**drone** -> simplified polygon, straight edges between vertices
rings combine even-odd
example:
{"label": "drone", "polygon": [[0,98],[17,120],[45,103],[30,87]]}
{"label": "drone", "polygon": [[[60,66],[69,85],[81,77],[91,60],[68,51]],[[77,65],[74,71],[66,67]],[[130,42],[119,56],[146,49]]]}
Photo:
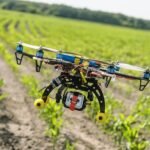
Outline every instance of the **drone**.
{"label": "drone", "polygon": [[[99,110],[98,114],[96,118],[100,121],[100,122],[104,120],[105,116],[105,101],[101,85],[98,80],[100,79],[104,80],[106,89],[108,87],[112,79],[117,78],[124,78],[128,80],[134,80],[139,81],[139,91],[143,91],[150,81],[150,70],[128,64],[123,63],[119,62],[112,62],[114,63],[98,60],[88,58],[75,53],[67,52],[60,50],[50,48],[41,46],[37,46],[21,42],[18,42],[16,47],[15,56],[17,64],[21,65],[23,58],[27,57],[35,61],[35,68],[36,72],[40,72],[43,63],[54,66],[55,70],[60,70],[60,75],[52,80],[49,85],[45,87],[44,91],[40,99],[35,100],[34,105],[38,108],[42,108],[47,102],[49,98],[50,93],[57,87],[57,91],[55,95],[56,103],[62,102],[64,106],[72,111],[76,110],[81,111],[85,109],[87,105],[91,103],[94,99],[95,96],[99,103],[100,112]],[[142,72],[142,77],[121,73],[120,68],[136,71]],[[45,52],[56,53],[56,58],[51,58],[43,56]],[[24,47],[26,47],[35,50],[35,55],[28,53],[24,51]]]}

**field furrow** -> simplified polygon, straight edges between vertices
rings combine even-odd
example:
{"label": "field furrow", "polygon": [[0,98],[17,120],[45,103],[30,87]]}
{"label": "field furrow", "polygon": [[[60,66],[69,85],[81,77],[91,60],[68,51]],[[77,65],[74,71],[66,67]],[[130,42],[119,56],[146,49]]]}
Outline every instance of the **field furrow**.
{"label": "field furrow", "polygon": [[9,32],[9,26],[11,25],[12,21],[13,20],[9,20],[4,24],[4,28],[5,32]]}
{"label": "field furrow", "polygon": [[[42,135],[43,131],[43,127],[40,125],[42,124],[36,114],[37,113],[33,111],[34,109],[32,104],[32,100],[29,100],[29,98],[26,94],[26,92],[23,86],[16,80],[16,76],[13,75],[13,73],[0,57],[0,66],[2,69],[0,73],[0,76],[4,79],[5,83],[4,92],[6,92],[10,95],[8,97],[3,103],[4,111],[2,108],[1,112],[2,111],[0,115],[3,117],[4,122],[1,122],[1,126],[0,130],[2,134],[3,133],[2,137],[0,141],[1,145],[1,149],[27,149],[31,148],[32,149],[36,149],[40,148],[39,145],[41,145],[41,148],[48,149],[50,145],[47,139],[43,136]],[[28,102],[25,101],[28,100]]]}
{"label": "field furrow", "polygon": [[29,23],[28,21],[25,21],[25,27],[27,28],[23,29],[27,31],[29,35],[32,35],[32,32],[30,28]]}
{"label": "field furrow", "polygon": [[19,19],[15,24],[14,27],[17,32],[20,32],[20,28],[19,27],[20,23]]}

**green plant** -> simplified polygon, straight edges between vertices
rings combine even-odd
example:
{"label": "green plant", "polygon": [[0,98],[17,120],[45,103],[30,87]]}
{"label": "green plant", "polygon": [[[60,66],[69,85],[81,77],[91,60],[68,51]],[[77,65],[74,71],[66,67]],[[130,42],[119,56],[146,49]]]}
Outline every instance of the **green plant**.
{"label": "green plant", "polygon": [[14,60],[14,56],[13,55],[9,53],[7,49],[4,45],[0,44],[0,53],[5,60],[7,62],[14,72],[17,72],[18,71],[18,67],[15,61]]}
{"label": "green plant", "polygon": [[114,126],[113,130],[114,134],[115,141],[120,145],[124,147],[124,145],[126,149],[137,150],[142,150],[146,149],[146,148],[149,144],[149,142],[141,137],[143,136],[141,135],[140,134],[141,129],[145,128],[146,123],[141,124],[137,124],[137,117],[139,116],[134,116],[130,115],[126,117],[122,114],[120,114],[120,116],[115,123]]}
{"label": "green plant", "polygon": [[38,90],[38,86],[39,84],[37,80],[34,76],[30,75],[22,75],[21,80],[21,81],[25,86],[28,90],[29,95],[34,98],[37,98],[41,96],[41,94]]}
{"label": "green plant", "polygon": [[[115,100],[112,97],[108,96],[104,99],[106,99],[106,118],[105,122],[100,126],[108,133],[113,135],[114,139],[121,149],[136,150],[144,150],[148,147],[150,143],[143,136],[142,131],[145,130],[149,133],[150,121],[150,113],[149,108],[150,98],[149,96],[140,98],[135,106],[135,107],[131,113],[127,116],[126,117],[123,113],[124,107],[122,103]],[[87,108],[86,111],[91,119],[95,118],[96,115],[99,110],[98,103],[97,101],[93,101],[90,107]]]}
{"label": "green plant", "polygon": [[65,150],[75,150],[75,146],[68,140],[66,140],[65,146]]}
{"label": "green plant", "polygon": [[60,134],[60,130],[63,122],[62,117],[63,113],[62,106],[61,104],[57,105],[59,104],[56,104],[56,102],[52,100],[50,100],[44,109],[41,110],[40,115],[42,118],[43,119],[44,119],[48,126],[48,129],[46,131],[46,136],[47,134],[50,138],[51,137],[53,144],[53,148],[54,150],[57,143],[58,138]]}
{"label": "green plant", "polygon": [[7,96],[7,94],[0,94],[0,101],[4,100]]}
{"label": "green plant", "polygon": [[[44,119],[47,124],[48,127],[46,131],[46,135],[50,137],[51,137],[53,144],[53,148],[54,150],[57,143],[58,138],[60,134],[60,130],[62,126],[63,121],[62,116],[63,114],[62,105],[59,104],[59,105],[54,101],[50,99],[49,99],[44,108],[40,111],[40,115],[42,119]],[[41,98],[41,95],[38,90],[38,87],[39,83],[35,77],[34,76],[24,75],[23,75],[21,79],[21,81],[27,88],[30,96],[36,98],[40,96]]]}
{"label": "green plant", "polygon": [[[123,112],[124,108],[124,107],[122,103],[116,100],[112,97],[107,95],[106,97],[105,95],[106,105],[106,119],[104,124],[104,128],[110,129],[110,132],[112,128],[114,123],[115,118],[114,114],[122,110]],[[97,100],[95,98],[94,100],[89,107],[87,107],[86,111],[91,119],[95,121],[96,121],[95,118],[95,117],[99,111],[99,105]]]}
{"label": "green plant", "polygon": [[150,96],[146,96],[139,98],[139,100],[137,102],[137,103],[134,108],[132,112],[133,115],[138,115],[138,121],[141,122],[144,120],[146,121],[144,122],[149,122],[150,120],[150,110],[148,106],[150,106]]}
{"label": "green plant", "polygon": [[4,84],[4,80],[2,79],[0,79],[0,101],[4,100],[7,96],[7,94],[2,93],[1,89]]}
{"label": "green plant", "polygon": [[3,79],[0,79],[0,89],[4,84],[4,83]]}

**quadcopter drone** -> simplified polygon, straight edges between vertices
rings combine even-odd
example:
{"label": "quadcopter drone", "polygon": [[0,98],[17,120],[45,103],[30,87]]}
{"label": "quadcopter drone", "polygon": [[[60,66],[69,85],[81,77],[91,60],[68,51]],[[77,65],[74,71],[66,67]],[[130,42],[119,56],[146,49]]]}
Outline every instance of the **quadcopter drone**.
{"label": "quadcopter drone", "polygon": [[[56,88],[58,88],[57,92],[55,96],[56,102],[60,103],[61,100],[64,106],[64,107],[68,108],[73,111],[76,110],[81,111],[85,109],[86,105],[93,101],[94,94],[99,103],[100,111],[97,117],[100,122],[104,119],[105,109],[105,101],[103,93],[101,89],[101,86],[99,82],[99,78],[105,81],[105,85],[106,89],[109,86],[110,82],[113,78],[124,78],[128,80],[136,80],[140,81],[139,90],[143,91],[148,84],[150,80],[150,70],[135,66],[119,62],[111,63],[103,61],[91,59],[87,58],[75,53],[71,53],[50,48],[40,46],[36,46],[21,42],[18,41],[15,54],[17,65],[21,65],[24,56],[28,57],[35,60],[36,72],[40,72],[43,63],[50,65],[53,65],[55,69],[61,71],[60,75],[52,80],[50,84],[45,88],[41,98],[36,100],[33,104],[37,107],[41,109],[48,100],[49,94]],[[120,70],[122,68],[130,70],[139,71],[144,74],[140,77],[135,76],[121,73]],[[52,58],[44,57],[44,53],[45,51],[49,52],[56,53],[56,58]],[[36,50],[35,55],[24,52],[24,47],[27,47]]]}

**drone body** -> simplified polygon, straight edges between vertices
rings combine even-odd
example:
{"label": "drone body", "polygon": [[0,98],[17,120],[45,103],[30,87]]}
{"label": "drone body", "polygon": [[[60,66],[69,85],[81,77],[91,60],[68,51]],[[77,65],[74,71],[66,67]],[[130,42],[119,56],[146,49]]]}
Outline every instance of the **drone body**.
{"label": "drone body", "polygon": [[[98,115],[98,118],[101,122],[104,118],[105,108],[105,103],[104,96],[102,92],[101,87],[98,80],[99,78],[105,80],[105,87],[108,87],[110,82],[112,78],[123,78],[133,80],[139,80],[140,82],[139,90],[143,91],[148,84],[150,80],[150,71],[142,68],[122,63],[117,62],[112,64],[107,62],[97,60],[89,59],[78,54],[59,51],[51,48],[35,46],[25,43],[19,42],[17,46],[15,54],[16,58],[17,64],[20,65],[24,56],[28,57],[35,60],[36,68],[36,72],[40,72],[43,62],[48,65],[52,65],[58,70],[62,70],[59,76],[51,81],[51,82],[46,88],[43,93],[42,98],[35,101],[35,106],[39,108],[43,106],[47,102],[49,94],[56,88],[58,88],[55,98],[57,103],[60,103],[61,100],[64,105],[64,107],[68,108],[73,111],[75,110],[82,111],[86,106],[88,104],[93,100],[95,96],[99,103],[100,111]],[[119,72],[121,68],[138,71],[144,72],[142,77],[137,77],[130,75],[124,74]],[[56,53],[56,58],[44,58],[44,51]],[[24,52],[24,47],[28,47],[36,50],[36,54],[32,55]]]}

